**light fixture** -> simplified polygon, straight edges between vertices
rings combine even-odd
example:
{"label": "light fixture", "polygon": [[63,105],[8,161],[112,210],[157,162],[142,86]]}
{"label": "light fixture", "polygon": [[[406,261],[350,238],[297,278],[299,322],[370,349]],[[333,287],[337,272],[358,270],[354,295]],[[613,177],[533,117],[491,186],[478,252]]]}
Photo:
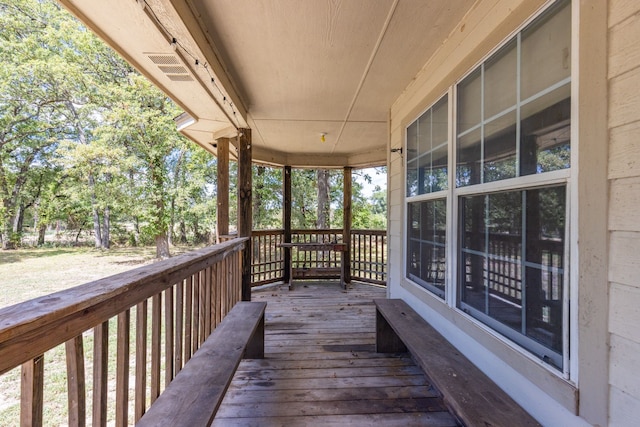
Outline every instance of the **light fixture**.
{"label": "light fixture", "polygon": [[392,153],[398,153],[402,154],[403,152],[403,148],[401,147],[399,148],[393,148],[389,151]]}
{"label": "light fixture", "polygon": [[325,141],[326,143],[326,133],[322,132],[324,133],[321,133],[320,137],[320,141],[324,143]]}

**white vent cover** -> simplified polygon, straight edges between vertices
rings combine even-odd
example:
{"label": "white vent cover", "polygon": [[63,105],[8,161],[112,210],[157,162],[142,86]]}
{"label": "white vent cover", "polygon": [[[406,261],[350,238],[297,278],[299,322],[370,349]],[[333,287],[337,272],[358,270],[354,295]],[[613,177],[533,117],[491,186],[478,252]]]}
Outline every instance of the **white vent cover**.
{"label": "white vent cover", "polygon": [[183,82],[194,80],[187,69],[180,62],[177,56],[172,54],[156,53],[146,53],[147,57],[172,81]]}

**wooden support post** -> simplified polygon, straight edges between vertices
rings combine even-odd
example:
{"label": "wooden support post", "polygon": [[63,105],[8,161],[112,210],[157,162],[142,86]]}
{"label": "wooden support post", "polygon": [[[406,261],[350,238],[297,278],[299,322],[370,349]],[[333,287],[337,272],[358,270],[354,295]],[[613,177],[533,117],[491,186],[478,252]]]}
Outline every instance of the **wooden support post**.
{"label": "wooden support post", "polygon": [[379,353],[403,353],[407,352],[407,348],[390,325],[384,316],[376,309],[376,351]]}
{"label": "wooden support post", "polygon": [[80,335],[65,343],[67,371],[68,397],[68,421],[70,427],[76,427],[85,426],[86,422],[86,406],[84,358],[83,343],[83,337]]}
{"label": "wooden support post", "polygon": [[[251,237],[252,229],[252,168],[251,129],[239,129],[238,146],[239,150],[238,157],[238,233],[238,237]],[[252,242],[250,238],[246,243],[242,258],[242,301],[251,301],[251,276]]]}
{"label": "wooden support post", "polygon": [[106,427],[107,423],[107,403],[108,381],[108,363],[109,323],[110,322],[106,321],[94,328],[93,373],[93,399],[92,426],[97,427]]}
{"label": "wooden support post", "polygon": [[351,235],[352,213],[352,167],[345,167],[344,172],[343,211],[343,242],[346,246],[345,251],[341,254],[344,258],[343,269],[344,284],[345,288],[351,281]]}
{"label": "wooden support post", "polygon": [[[285,166],[283,173],[283,222],[284,234],[283,238],[285,243],[291,243],[291,212],[292,204],[291,181],[291,166]],[[288,247],[283,248],[284,254],[284,283],[290,283],[291,279],[291,248]]]}
{"label": "wooden support post", "polygon": [[21,395],[20,426],[41,426],[43,422],[43,408],[44,368],[44,355],[40,355],[22,365],[21,382]]}
{"label": "wooden support post", "polygon": [[217,140],[217,217],[217,243],[220,243],[220,236],[225,236],[229,234],[229,138],[221,138]]}

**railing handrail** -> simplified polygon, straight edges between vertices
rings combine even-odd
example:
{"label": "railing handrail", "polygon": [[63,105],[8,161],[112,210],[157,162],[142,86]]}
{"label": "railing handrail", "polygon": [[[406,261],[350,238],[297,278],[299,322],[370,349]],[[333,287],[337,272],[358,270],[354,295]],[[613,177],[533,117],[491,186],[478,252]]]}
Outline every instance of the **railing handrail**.
{"label": "railing handrail", "polygon": [[171,286],[185,277],[224,259],[231,254],[243,249],[248,238],[240,238],[197,250],[78,286],[0,309],[0,374],[34,358],[48,350],[77,336]]}

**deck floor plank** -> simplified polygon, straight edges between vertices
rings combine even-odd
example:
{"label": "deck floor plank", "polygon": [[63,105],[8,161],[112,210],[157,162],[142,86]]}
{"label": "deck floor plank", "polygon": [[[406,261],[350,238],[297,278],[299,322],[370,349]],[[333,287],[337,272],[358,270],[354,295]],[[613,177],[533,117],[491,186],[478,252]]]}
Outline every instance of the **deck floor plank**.
{"label": "deck floor plank", "polygon": [[253,292],[252,300],[268,302],[265,317],[265,360],[242,360],[214,421],[214,426],[362,426],[372,425],[399,426],[434,426],[443,427],[458,426],[457,421],[447,410],[439,393],[407,354],[381,354],[375,352],[375,307],[372,300],[385,297],[385,289],[355,283],[350,290],[345,291],[336,283],[309,283],[297,285],[292,292],[286,286]]}

